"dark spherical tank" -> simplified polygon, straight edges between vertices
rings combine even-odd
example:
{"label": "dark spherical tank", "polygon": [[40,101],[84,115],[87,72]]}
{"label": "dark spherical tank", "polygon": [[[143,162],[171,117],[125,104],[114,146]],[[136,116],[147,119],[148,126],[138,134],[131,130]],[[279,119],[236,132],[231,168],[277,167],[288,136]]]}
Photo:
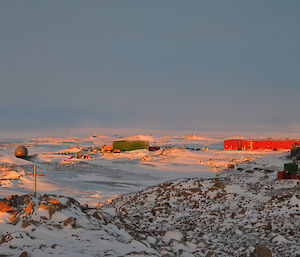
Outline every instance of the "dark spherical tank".
{"label": "dark spherical tank", "polygon": [[27,148],[23,146],[18,146],[15,150],[15,156],[19,158],[23,158],[27,157],[28,153]]}

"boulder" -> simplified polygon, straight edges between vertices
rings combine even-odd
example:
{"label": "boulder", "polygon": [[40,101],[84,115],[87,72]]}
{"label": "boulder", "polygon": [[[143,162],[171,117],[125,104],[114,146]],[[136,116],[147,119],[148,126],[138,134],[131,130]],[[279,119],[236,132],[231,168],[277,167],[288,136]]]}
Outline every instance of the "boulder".
{"label": "boulder", "polygon": [[24,228],[26,228],[32,224],[31,221],[27,220],[23,220],[22,223],[21,227]]}
{"label": "boulder", "polygon": [[0,245],[7,242],[12,240],[14,238],[10,235],[12,234],[7,234],[3,236],[2,236],[1,240]]}
{"label": "boulder", "polygon": [[61,202],[51,197],[50,198],[49,196],[48,203],[57,204],[61,204]]}
{"label": "boulder", "polygon": [[64,221],[64,226],[72,225],[71,226],[73,227],[71,228],[76,228],[76,218],[72,217],[70,217]]}
{"label": "boulder", "polygon": [[258,244],[253,252],[253,253],[250,254],[250,257],[272,257],[272,253],[271,253],[270,249],[269,249],[264,245]]}
{"label": "boulder", "polygon": [[0,212],[6,212],[11,211],[15,208],[12,206],[11,206],[9,201],[4,200],[0,200]]}
{"label": "boulder", "polygon": [[49,206],[48,209],[49,215],[49,219],[51,219],[53,214],[56,212],[56,211],[53,206]]}
{"label": "boulder", "polygon": [[19,256],[20,257],[29,257],[29,255],[27,251],[23,251]]}
{"label": "boulder", "polygon": [[217,254],[215,252],[209,251],[206,255],[205,257],[217,257]]}
{"label": "boulder", "polygon": [[46,210],[51,206],[44,203],[42,203],[39,205],[39,209],[44,210]]}
{"label": "boulder", "polygon": [[102,214],[97,211],[95,211],[92,215],[93,217],[104,222],[106,225],[107,223],[107,222],[105,218],[104,218]]}
{"label": "boulder", "polygon": [[24,211],[25,209],[25,214],[28,215],[32,213],[33,213],[35,204],[36,203],[32,201],[25,207]]}

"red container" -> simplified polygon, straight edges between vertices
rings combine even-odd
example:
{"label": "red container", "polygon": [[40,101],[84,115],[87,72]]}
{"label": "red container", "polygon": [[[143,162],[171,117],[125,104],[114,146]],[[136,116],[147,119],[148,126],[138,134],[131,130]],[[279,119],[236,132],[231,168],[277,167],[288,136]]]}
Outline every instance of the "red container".
{"label": "red container", "polygon": [[284,173],[282,172],[278,172],[277,175],[277,179],[284,179]]}
{"label": "red container", "polygon": [[277,175],[277,179],[296,179],[300,180],[300,173],[287,173],[284,171],[282,172],[278,172]]}
{"label": "red container", "polygon": [[289,179],[296,179],[300,180],[300,173],[295,173],[297,174],[293,173],[288,173],[289,175]]}

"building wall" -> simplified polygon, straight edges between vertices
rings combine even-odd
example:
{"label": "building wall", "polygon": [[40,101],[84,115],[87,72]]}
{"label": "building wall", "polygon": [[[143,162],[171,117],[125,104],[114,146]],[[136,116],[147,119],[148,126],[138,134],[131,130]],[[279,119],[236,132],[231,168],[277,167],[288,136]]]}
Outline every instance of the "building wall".
{"label": "building wall", "polygon": [[242,139],[238,140],[224,140],[224,150],[271,150],[275,149],[275,148],[279,150],[282,149],[291,149],[291,146],[295,144],[300,144],[300,140],[247,140]]}

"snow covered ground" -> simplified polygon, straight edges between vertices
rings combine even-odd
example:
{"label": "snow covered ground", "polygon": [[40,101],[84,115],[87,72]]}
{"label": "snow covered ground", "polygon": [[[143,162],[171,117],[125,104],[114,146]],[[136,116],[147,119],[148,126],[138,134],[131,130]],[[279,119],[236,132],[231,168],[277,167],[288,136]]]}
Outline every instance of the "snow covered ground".
{"label": "snow covered ground", "polygon": [[[45,176],[38,177],[38,197],[26,201],[14,209],[22,209],[32,201],[35,207],[30,214],[18,214],[20,221],[11,226],[11,214],[0,212],[0,236],[9,235],[0,246],[0,254],[11,254],[17,257],[24,249],[34,256],[62,255],[67,256],[135,256],[188,256],[206,256],[210,251],[220,256],[249,256],[257,243],[263,243],[271,249],[274,256],[296,256],[300,254],[299,241],[299,181],[276,181],[277,171],[282,169],[288,155],[288,151],[223,151],[223,137],[210,137],[190,135],[112,135],[106,134],[83,137],[48,137],[25,139],[0,139],[0,198],[5,198],[9,195],[32,194],[33,178],[24,174],[33,170],[33,162],[37,165],[37,172],[44,172]],[[92,159],[83,159],[69,158],[84,149],[89,151],[95,147],[120,139],[139,140],[147,140],[153,145],[169,147],[155,152],[140,150],[123,153],[108,153],[92,152]],[[48,209],[42,210],[36,207],[46,202],[44,194],[51,195],[66,207],[53,206],[57,213],[50,217]],[[31,162],[15,158],[13,152],[19,144],[25,145],[32,156]],[[77,218],[76,226],[61,225],[70,217]],[[227,164],[234,164],[236,169],[227,170]],[[76,203],[65,205],[72,198],[76,199]],[[25,220],[31,220],[28,226],[22,227]],[[66,234],[62,238],[59,234],[62,228]]]}
{"label": "snow covered ground", "polygon": [[[36,163],[38,172],[45,172],[46,176],[38,178],[38,192],[43,193],[54,193],[74,197],[82,203],[96,204],[104,203],[119,194],[138,191],[150,186],[172,179],[191,177],[214,177],[220,171],[227,167],[227,164],[243,162],[262,156],[266,157],[265,166],[273,161],[274,152],[259,152],[223,151],[223,139],[199,136],[165,136],[139,135],[123,137],[96,135],[82,138],[74,137],[47,137],[25,140],[3,140],[0,149],[0,163],[11,166],[11,177],[16,172],[21,175],[18,180],[14,181],[5,180],[0,188],[0,195],[5,196],[9,194],[28,193],[32,192],[32,178],[23,174],[33,170],[33,163]],[[102,144],[111,144],[114,139],[123,139],[136,140],[148,140],[158,146],[168,146],[173,148],[152,152],[141,150],[123,153],[95,153],[92,159],[69,159],[71,155],[74,155],[84,147],[98,146]],[[23,144],[28,148],[30,155],[36,155],[31,161],[27,161],[15,158],[13,152],[16,146]],[[187,148],[209,148],[205,151],[196,151],[179,148],[183,146]],[[280,162],[277,168],[282,167]],[[60,155],[64,153],[69,155]]]}

